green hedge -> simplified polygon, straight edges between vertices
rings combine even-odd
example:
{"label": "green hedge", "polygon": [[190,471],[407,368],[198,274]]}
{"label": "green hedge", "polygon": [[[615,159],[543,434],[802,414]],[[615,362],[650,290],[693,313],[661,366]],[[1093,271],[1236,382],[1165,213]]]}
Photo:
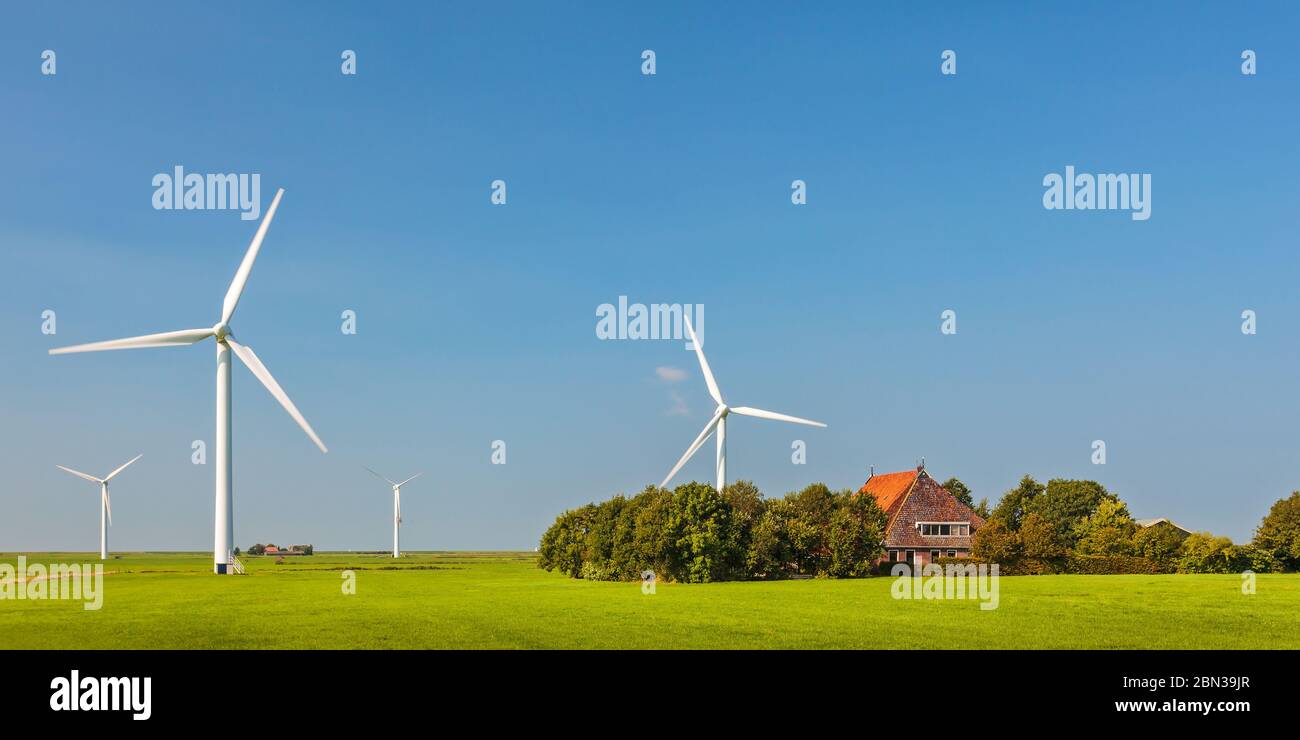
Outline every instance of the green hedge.
{"label": "green hedge", "polygon": [[1158,574],[1170,572],[1167,568],[1155,561],[1145,557],[1116,555],[1083,555],[1073,554],[1068,557],[1067,572],[1075,574],[1097,575],[1106,574]]}
{"label": "green hedge", "polygon": [[[1072,554],[1062,559],[1044,560],[1023,558],[1007,563],[999,563],[999,575],[1086,574],[1090,575],[1113,574],[1157,574],[1170,572],[1156,561],[1143,557],[1123,556],[1082,555]],[[938,565],[956,564],[960,565],[986,564],[986,561],[976,558],[940,558],[934,561]]]}

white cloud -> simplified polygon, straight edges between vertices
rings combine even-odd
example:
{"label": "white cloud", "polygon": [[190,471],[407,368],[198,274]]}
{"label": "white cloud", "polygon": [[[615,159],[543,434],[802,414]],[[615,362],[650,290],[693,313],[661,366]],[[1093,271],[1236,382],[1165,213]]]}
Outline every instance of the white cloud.
{"label": "white cloud", "polygon": [[687,378],[687,372],[680,368],[668,366],[660,366],[655,369],[656,374],[661,381],[672,383],[681,382]]}

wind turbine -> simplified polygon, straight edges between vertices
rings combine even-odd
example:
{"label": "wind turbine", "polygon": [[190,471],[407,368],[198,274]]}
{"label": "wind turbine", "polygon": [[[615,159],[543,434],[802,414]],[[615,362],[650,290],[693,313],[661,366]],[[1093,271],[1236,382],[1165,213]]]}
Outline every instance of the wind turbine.
{"label": "wind turbine", "polygon": [[400,493],[401,487],[412,480],[421,476],[423,472],[417,474],[401,482],[396,482],[381,475],[368,467],[364,466],[363,467],[377,477],[391,484],[394,497],[393,542],[393,558],[400,558],[399,535],[399,526],[401,522]]}
{"label": "wind turbine", "polygon": [[89,481],[99,483],[101,488],[101,516],[100,529],[101,539],[100,554],[101,560],[107,560],[107,528],[111,523],[111,506],[108,488],[108,483],[117,475],[140,458],[142,453],[111,472],[105,477],[101,479],[60,465],[55,465],[60,469]]}
{"label": "wind turbine", "polygon": [[795,423],[825,428],[827,424],[792,416],[749,407],[728,407],[725,403],[703,352],[701,344],[694,331],[689,318],[684,316],[683,321],[695,351],[710,395],[718,405],[712,417],[695,440],[661,483],[663,488],[704,444],[716,429],[717,435],[716,450],[716,489],[722,493],[726,484],[726,418],[732,413],[741,415]]}
{"label": "wind turbine", "polygon": [[264,386],[323,452],[328,450],[309,424],[252,349],[235,341],[229,325],[284,191],[279,189],[258,228],[224,298],[220,321],[210,328],[189,329],[79,345],[49,350],[53,354],[190,345],[211,337],[216,340],[216,391],[214,573],[227,574],[233,539],[233,495],[231,445],[232,440],[230,355],[232,351]]}

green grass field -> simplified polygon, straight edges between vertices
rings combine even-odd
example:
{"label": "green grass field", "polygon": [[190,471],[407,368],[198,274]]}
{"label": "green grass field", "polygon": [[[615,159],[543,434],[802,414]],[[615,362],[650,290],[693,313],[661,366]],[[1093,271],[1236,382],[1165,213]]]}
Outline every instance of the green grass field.
{"label": "green grass field", "polygon": [[[1300,575],[1259,575],[1255,595],[1243,595],[1239,575],[1093,576],[1002,577],[999,609],[981,612],[978,601],[908,601],[891,598],[889,578],[705,584],[658,584],[655,595],[644,595],[639,584],[583,582],[538,570],[530,553],[417,553],[395,560],[381,555],[327,553],[275,562],[270,558],[246,557],[248,576],[211,576],[210,555],[183,553],[120,554],[105,563],[103,609],[87,612],[79,601],[0,600],[0,649],[86,648],[874,648],[1300,648]],[[28,554],[28,562],[99,562],[84,553]],[[355,572],[356,595],[343,595],[343,570]],[[7,554],[0,561],[15,564],[17,555]]]}

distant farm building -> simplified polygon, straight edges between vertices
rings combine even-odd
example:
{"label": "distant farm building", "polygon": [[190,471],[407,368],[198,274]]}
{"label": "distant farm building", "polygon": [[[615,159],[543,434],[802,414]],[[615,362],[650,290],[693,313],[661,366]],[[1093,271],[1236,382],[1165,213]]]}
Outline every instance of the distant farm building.
{"label": "distant farm building", "polygon": [[283,548],[272,544],[265,545],[258,543],[249,548],[247,552],[250,555],[270,555],[282,557],[287,556],[305,556],[314,554],[314,546],[310,544],[291,545],[287,548]]}
{"label": "distant farm building", "polygon": [[1175,523],[1171,520],[1167,518],[1135,519],[1135,524],[1141,528],[1145,529],[1153,527],[1168,528],[1184,538],[1190,535],[1191,531]]}

